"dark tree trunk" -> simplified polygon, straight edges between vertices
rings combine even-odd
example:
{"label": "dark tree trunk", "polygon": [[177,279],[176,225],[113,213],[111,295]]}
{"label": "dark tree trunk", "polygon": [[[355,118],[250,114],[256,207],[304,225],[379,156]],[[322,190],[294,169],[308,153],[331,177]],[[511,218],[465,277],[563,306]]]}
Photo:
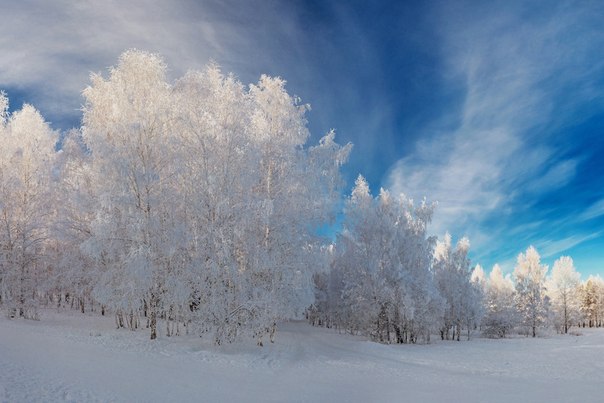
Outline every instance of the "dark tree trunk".
{"label": "dark tree trunk", "polygon": [[157,337],[157,315],[158,299],[156,295],[152,293],[150,300],[149,308],[150,322],[150,339],[154,341]]}
{"label": "dark tree trunk", "polygon": [[403,344],[403,337],[401,329],[399,325],[398,324],[394,324],[393,326],[395,331],[396,343],[399,344]]}

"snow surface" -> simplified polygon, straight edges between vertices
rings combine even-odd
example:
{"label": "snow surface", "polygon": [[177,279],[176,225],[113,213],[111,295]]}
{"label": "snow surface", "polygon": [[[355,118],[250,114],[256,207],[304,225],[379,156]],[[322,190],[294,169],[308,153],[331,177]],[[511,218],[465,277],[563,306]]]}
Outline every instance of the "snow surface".
{"label": "snow surface", "polygon": [[230,401],[257,402],[386,402],[604,402],[604,329],[580,329],[581,336],[555,336],[533,339],[520,337],[498,340],[476,338],[470,342],[435,342],[430,345],[380,345],[355,336],[342,335],[332,330],[312,327],[304,323],[288,323],[280,325],[276,342],[259,349],[252,342],[218,348],[207,340],[192,336],[171,337],[162,336],[154,342],[149,341],[147,331],[115,330],[112,317],[87,316],[71,312],[44,311],[40,321],[0,319],[0,402],[47,402],[51,401],[96,402],[178,401],[215,402]]}

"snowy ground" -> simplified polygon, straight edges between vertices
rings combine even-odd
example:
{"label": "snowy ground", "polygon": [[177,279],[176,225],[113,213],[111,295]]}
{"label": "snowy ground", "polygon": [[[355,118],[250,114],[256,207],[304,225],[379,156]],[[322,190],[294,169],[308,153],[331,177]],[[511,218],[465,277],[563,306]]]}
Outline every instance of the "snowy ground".
{"label": "snowy ground", "polygon": [[537,339],[518,338],[502,340],[475,339],[470,342],[439,342],[429,345],[404,346],[375,344],[358,337],[344,336],[329,330],[313,328],[303,323],[289,323],[281,326],[276,343],[260,349],[251,343],[218,349],[195,337],[161,338],[155,342],[150,342],[146,331],[134,332],[114,329],[112,318],[48,311],[43,313],[41,321],[10,320],[0,317],[0,402],[99,401],[132,402],[175,401],[220,402],[224,401],[293,402],[392,402],[604,402],[604,330],[580,330],[581,336],[555,336]]}

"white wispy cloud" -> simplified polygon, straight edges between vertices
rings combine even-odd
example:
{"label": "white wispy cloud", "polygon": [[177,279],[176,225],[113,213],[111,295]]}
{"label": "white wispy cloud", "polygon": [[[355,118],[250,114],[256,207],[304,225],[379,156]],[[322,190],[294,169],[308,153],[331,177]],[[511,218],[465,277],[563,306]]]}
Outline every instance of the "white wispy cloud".
{"label": "white wispy cloud", "polygon": [[[420,197],[424,195],[439,202],[432,231],[440,235],[446,230],[469,235],[475,248],[487,252],[501,232],[484,227],[483,222],[494,215],[512,215],[514,203],[520,194],[538,196],[568,184],[575,176],[580,160],[563,157],[564,151],[550,141],[547,134],[568,124],[565,118],[578,105],[588,102],[601,102],[603,93],[596,97],[591,84],[604,69],[602,61],[591,54],[604,45],[602,31],[591,31],[593,27],[585,23],[590,10],[579,7],[555,7],[536,18],[524,20],[526,12],[501,3],[501,7],[484,10],[443,10],[443,57],[451,81],[465,80],[466,93],[457,129],[435,135],[428,134],[416,145],[413,153],[397,162],[389,171],[388,182],[392,190]],[[576,237],[572,242],[581,242],[589,238]]]}
{"label": "white wispy cloud", "polygon": [[579,220],[584,221],[593,219],[599,217],[604,216],[604,199],[601,199],[590,206],[583,212],[579,216]]}
{"label": "white wispy cloud", "polygon": [[559,257],[564,252],[582,243],[599,237],[602,233],[601,231],[587,234],[575,235],[560,239],[552,240],[546,240],[536,243],[536,248],[540,251],[542,258]]}
{"label": "white wispy cloud", "polygon": [[164,1],[159,0],[109,1],[82,0],[77,2],[66,0],[48,1],[42,0],[4,1],[1,8],[0,44],[0,88],[12,88],[37,98],[25,99],[41,109],[45,116],[79,116],[80,92],[88,85],[90,72],[105,71],[107,67],[116,64],[118,56],[126,49],[137,48],[160,53],[167,60],[172,78],[182,75],[188,69],[201,68],[212,59],[222,64],[226,71],[235,71],[249,82],[257,79],[263,71],[260,66],[266,58],[262,44],[266,42],[267,30],[273,30],[277,38],[289,35],[288,14],[268,4],[206,0],[194,2],[184,0]]}
{"label": "white wispy cloud", "polygon": [[568,159],[555,163],[546,170],[544,174],[530,181],[527,185],[527,189],[529,192],[538,194],[546,191],[563,187],[574,178],[577,170],[578,160],[574,159]]}

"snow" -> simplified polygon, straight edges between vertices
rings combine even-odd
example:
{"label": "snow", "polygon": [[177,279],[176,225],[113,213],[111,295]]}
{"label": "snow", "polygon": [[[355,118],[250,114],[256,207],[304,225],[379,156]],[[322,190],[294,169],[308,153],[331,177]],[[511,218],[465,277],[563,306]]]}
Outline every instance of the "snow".
{"label": "snow", "polygon": [[112,317],[89,316],[73,312],[57,312],[49,310],[42,312],[40,321],[0,319],[0,402],[97,401],[107,402],[202,401],[314,402],[321,401],[374,402],[387,401],[426,402],[604,402],[602,383],[604,371],[604,329],[579,329],[580,336],[553,336],[535,339],[521,337],[499,340],[476,338],[469,342],[437,341],[429,345],[379,345],[360,337],[340,334],[332,330],[312,327],[300,322],[280,324],[275,344],[256,347],[253,340],[240,344],[216,347],[207,340],[192,336],[166,338],[163,334],[154,342],[148,341],[148,331],[115,330]]}

